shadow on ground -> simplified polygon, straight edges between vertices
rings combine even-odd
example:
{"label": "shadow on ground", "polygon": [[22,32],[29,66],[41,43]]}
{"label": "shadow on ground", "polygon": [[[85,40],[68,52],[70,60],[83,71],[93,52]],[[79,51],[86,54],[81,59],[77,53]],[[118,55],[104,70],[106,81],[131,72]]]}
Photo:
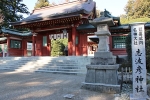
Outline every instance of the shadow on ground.
{"label": "shadow on ground", "polygon": [[112,100],[114,99],[114,95],[112,94],[105,94],[97,92],[81,89],[82,85],[82,83],[85,79],[85,75],[69,75],[61,74],[43,73],[20,73],[10,72],[2,70],[0,72],[0,95],[0,100],[68,100],[68,99],[63,97],[65,96],[63,95],[70,94],[74,95],[71,100]]}

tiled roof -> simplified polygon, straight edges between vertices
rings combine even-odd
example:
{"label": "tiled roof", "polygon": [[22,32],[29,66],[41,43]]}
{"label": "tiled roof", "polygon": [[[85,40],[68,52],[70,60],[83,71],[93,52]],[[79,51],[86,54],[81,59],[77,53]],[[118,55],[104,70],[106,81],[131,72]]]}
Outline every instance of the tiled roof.
{"label": "tiled roof", "polygon": [[78,26],[77,29],[78,30],[82,30],[85,29],[83,30],[90,29],[97,29],[91,24],[82,24]]}
{"label": "tiled roof", "polygon": [[21,36],[31,36],[33,34],[29,31],[20,31],[13,29],[6,28],[2,28],[1,31],[1,33],[6,34],[14,35]]}
{"label": "tiled roof", "polygon": [[27,22],[44,20],[50,18],[56,18],[62,16],[62,17],[67,16],[78,14],[90,14],[93,10],[95,6],[95,2],[92,0],[89,0],[85,1],[76,1],[62,4],[58,5],[45,7],[40,9],[37,9],[33,10],[33,12],[30,16],[26,18],[19,22]]}
{"label": "tiled roof", "polygon": [[130,29],[130,28],[129,24],[126,24],[118,26],[110,27],[111,30],[120,29]]}
{"label": "tiled roof", "polygon": [[[92,29],[96,29],[96,27],[94,25],[90,24],[82,24],[78,26],[77,29],[78,30],[85,30]],[[128,24],[123,24],[119,26],[115,26],[109,27],[110,30],[114,30],[125,29],[130,29],[130,25]],[[145,27],[148,28],[150,27],[150,22],[146,22],[148,23],[145,23]]]}

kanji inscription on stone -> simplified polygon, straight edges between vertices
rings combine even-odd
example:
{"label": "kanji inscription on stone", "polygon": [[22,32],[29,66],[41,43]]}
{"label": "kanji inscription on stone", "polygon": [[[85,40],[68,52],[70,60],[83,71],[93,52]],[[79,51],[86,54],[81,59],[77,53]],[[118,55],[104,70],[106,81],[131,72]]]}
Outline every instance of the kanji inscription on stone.
{"label": "kanji inscription on stone", "polygon": [[[146,100],[147,95],[146,78],[146,61],[145,57],[146,59],[145,52],[145,32],[144,23],[138,23],[134,24],[131,24],[131,33],[132,49],[132,66],[133,74],[132,72],[133,76],[133,98],[138,98],[135,100]],[[146,99],[143,99],[144,98]]]}

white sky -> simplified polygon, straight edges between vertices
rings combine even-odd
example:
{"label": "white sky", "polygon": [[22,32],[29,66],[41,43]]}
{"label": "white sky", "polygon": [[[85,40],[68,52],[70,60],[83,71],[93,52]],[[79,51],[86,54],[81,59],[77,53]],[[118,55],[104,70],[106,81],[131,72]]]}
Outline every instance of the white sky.
{"label": "white sky", "polygon": [[[120,16],[120,15],[125,13],[124,10],[125,5],[126,5],[128,0],[94,0],[96,3],[97,9],[101,10],[102,11],[105,9],[109,11],[113,16]],[[23,3],[26,4],[29,9],[29,12],[32,12],[33,8],[34,10],[35,3],[38,1],[36,0],[23,0]],[[65,1],[63,0],[49,0],[50,3],[54,2],[57,3]],[[24,15],[24,17],[26,17],[29,15]],[[70,0],[72,1],[74,0]]]}

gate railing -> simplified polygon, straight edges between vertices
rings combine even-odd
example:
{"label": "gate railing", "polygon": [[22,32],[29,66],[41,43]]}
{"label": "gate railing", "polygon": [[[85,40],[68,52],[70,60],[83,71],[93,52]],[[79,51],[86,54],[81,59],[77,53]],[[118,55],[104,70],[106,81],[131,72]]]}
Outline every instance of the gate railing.
{"label": "gate railing", "polygon": [[121,91],[123,87],[123,84],[130,84],[131,86],[132,82],[132,68],[130,67],[119,67],[118,72],[118,74],[119,82],[121,86]]}

